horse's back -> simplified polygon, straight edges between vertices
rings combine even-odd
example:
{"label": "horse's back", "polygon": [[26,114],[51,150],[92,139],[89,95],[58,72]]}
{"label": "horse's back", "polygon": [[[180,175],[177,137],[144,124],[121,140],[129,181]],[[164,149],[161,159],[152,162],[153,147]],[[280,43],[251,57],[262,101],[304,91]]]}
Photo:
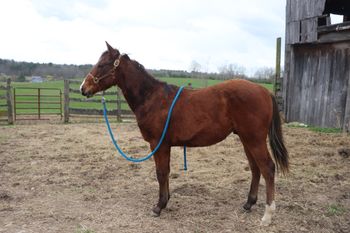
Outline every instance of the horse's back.
{"label": "horse's back", "polygon": [[242,80],[230,80],[209,87],[197,90],[190,90],[186,89],[183,93],[177,106],[178,111],[175,114],[174,121],[176,121],[176,125],[181,125],[181,131],[179,128],[172,130],[177,137],[187,142],[188,145],[199,146],[214,144],[226,138],[232,132],[240,132],[244,127],[258,126],[262,124],[269,124],[270,118],[271,98],[269,92],[264,87],[248,81]]}
{"label": "horse's back", "polygon": [[246,133],[251,134],[253,130],[254,132],[259,130],[262,135],[267,135],[270,125],[272,117],[272,104],[271,93],[267,89],[260,85],[249,81],[243,80],[230,80],[232,81],[225,82],[217,86],[218,89],[223,89],[226,95],[225,95],[229,104],[229,113],[232,117],[234,128],[236,132],[240,133]]}

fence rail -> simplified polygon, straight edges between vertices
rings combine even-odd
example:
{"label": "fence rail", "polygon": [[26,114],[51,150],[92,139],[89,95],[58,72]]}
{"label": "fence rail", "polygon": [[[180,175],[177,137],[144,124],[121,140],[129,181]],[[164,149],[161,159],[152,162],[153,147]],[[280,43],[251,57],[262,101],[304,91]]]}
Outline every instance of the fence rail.
{"label": "fence rail", "polygon": [[[109,106],[107,107],[110,109],[107,114],[117,117],[117,121],[122,121],[122,118],[133,118],[134,116],[132,110],[122,109],[122,104],[128,103],[120,97],[119,91],[109,91],[101,93],[97,93],[95,96],[98,98],[89,98],[91,99],[79,98],[82,95],[79,89],[73,87],[74,84],[79,84],[82,82],[70,80],[64,80],[64,122],[69,122],[69,118],[74,115],[85,116],[103,116],[102,104],[98,105],[97,104],[102,102],[99,97],[104,96],[106,97],[106,102]],[[98,110],[97,106],[101,106]],[[79,94],[79,96],[76,95]]]}
{"label": "fence rail", "polygon": [[[101,100],[97,99],[87,99],[73,98],[69,98],[69,101],[72,102],[77,102],[92,103],[101,103]],[[115,100],[105,100],[106,103],[117,103],[117,101]],[[127,104],[127,101],[123,100],[120,100],[120,103],[124,103]]]}
{"label": "fence rail", "polygon": [[[117,95],[117,92],[107,92],[103,93],[96,93],[95,96],[110,95]],[[69,91],[70,93],[81,94],[81,91],[76,89],[70,88],[69,87]]]}

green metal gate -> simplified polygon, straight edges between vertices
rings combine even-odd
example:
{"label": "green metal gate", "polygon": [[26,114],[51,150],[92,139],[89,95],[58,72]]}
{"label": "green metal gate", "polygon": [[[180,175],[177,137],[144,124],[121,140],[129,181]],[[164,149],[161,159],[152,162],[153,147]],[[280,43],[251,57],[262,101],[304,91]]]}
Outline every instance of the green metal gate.
{"label": "green metal gate", "polygon": [[21,87],[17,87],[13,89],[14,101],[14,114],[15,120],[22,120],[17,117],[22,116],[28,116],[21,119],[27,119],[36,120],[45,119],[41,116],[46,115],[59,115],[62,119],[62,93],[61,89],[57,88],[41,88]]}

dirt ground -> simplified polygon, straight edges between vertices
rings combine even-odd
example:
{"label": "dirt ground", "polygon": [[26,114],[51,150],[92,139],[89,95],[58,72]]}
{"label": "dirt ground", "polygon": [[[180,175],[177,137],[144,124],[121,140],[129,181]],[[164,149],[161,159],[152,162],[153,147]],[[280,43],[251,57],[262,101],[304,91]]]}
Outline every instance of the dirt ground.
{"label": "dirt ground", "polygon": [[[171,198],[168,205],[159,218],[152,217],[150,212],[157,199],[158,189],[153,160],[137,164],[129,163],[119,156],[110,141],[104,124],[51,124],[47,122],[31,125],[0,126],[0,232],[10,233],[15,232],[71,232],[75,233],[100,232],[315,232],[350,232],[350,136],[342,134],[329,134],[312,132],[306,129],[284,127],[285,140],[290,154],[291,172],[286,178],[278,174],[276,181],[276,204],[277,208],[272,224],[268,227],[259,226],[265,207],[265,183],[261,181],[258,202],[248,214],[242,207],[246,200],[251,176],[247,161],[238,137],[233,134],[217,145],[204,148],[188,148],[188,172],[183,171],[182,148],[172,148],[172,154],[170,186]],[[148,151],[148,145],[143,141],[135,122],[125,124],[112,124],[113,129],[123,148],[132,155],[145,155]]]}

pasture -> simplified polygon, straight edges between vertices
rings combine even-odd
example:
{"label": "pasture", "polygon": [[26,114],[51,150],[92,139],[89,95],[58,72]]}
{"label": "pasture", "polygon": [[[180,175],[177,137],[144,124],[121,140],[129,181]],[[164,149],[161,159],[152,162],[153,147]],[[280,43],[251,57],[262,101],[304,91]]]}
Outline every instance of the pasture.
{"label": "pasture", "polygon": [[[284,127],[285,142],[290,154],[291,173],[285,177],[278,175],[276,181],[276,204],[277,208],[272,224],[268,227],[260,227],[260,219],[264,212],[265,184],[261,178],[258,203],[249,214],[241,207],[245,203],[251,176],[247,160],[238,137],[232,134],[224,141],[211,147],[199,148],[188,148],[188,172],[182,171],[183,163],[182,148],[173,148],[171,160],[170,188],[171,196],[168,206],[159,218],[152,217],[150,212],[157,199],[158,189],[153,160],[137,164],[127,162],[118,155],[110,141],[104,124],[51,124],[43,122],[35,125],[0,126],[0,232],[124,232],[314,232],[321,233],[350,231],[350,161],[349,154],[344,148],[350,149],[350,136],[339,133],[321,133],[302,128]],[[135,123],[111,124],[123,148],[132,155],[143,155],[148,152],[148,145],[143,140]]]}
{"label": "pasture", "polygon": [[[220,80],[210,80],[198,79],[180,78],[164,77],[159,79],[165,82],[179,86],[184,85],[188,85],[188,83],[191,83],[193,88],[201,88],[207,86],[213,85],[222,81]],[[21,87],[28,88],[52,88],[59,89],[63,92],[64,85],[62,80],[58,81],[52,81],[40,83],[12,82],[12,86],[15,88]],[[88,102],[72,102],[70,106],[73,108],[96,109],[102,109],[102,105],[100,103]],[[36,110],[28,109],[19,109],[18,113],[36,113]],[[35,101],[35,97],[23,97],[19,100],[24,101]],[[21,90],[16,93],[23,94],[37,94],[30,90],[24,91]],[[43,109],[41,113],[50,113],[57,112],[57,110]],[[269,84],[261,83],[264,87],[272,91],[273,85]],[[71,96],[73,98],[83,98],[80,94],[72,93]],[[126,103],[122,103],[121,108],[129,111],[129,107]],[[18,106],[24,108],[33,106],[33,104],[21,104]],[[45,94],[57,94],[56,91],[48,90]],[[115,107],[111,104],[107,104],[108,109],[115,109]],[[116,96],[108,96],[107,100],[108,99],[116,100]],[[72,84],[73,88],[78,88],[80,84]],[[0,98],[0,104],[5,104],[5,100]],[[4,90],[0,90],[0,95],[6,94]],[[113,86],[110,91],[114,91],[117,89]],[[95,97],[95,99],[101,99],[100,95]]]}

